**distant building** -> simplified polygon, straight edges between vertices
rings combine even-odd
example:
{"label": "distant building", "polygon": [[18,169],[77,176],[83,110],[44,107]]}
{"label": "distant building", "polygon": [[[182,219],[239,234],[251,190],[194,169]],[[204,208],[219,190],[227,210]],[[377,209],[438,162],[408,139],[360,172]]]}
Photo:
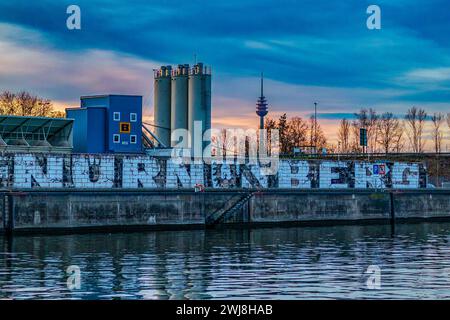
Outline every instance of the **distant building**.
{"label": "distant building", "polygon": [[89,96],[81,97],[81,104],[80,108],[70,108],[66,109],[66,114],[67,118],[74,119],[73,131],[74,141],[73,151],[81,153],[142,153],[142,96],[120,95],[100,95],[98,96]]}

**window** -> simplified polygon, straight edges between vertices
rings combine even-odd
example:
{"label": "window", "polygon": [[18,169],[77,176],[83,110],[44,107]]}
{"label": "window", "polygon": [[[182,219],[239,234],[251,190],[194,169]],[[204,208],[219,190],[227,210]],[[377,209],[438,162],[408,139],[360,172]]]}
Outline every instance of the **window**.
{"label": "window", "polygon": [[113,137],[113,142],[116,143],[120,143],[120,135],[118,134],[114,134]]}
{"label": "window", "polygon": [[130,135],[130,143],[132,144],[136,144],[137,142],[137,136],[135,135]]}
{"label": "window", "polygon": [[114,121],[120,121],[120,112],[115,112],[114,111],[113,116]]}
{"label": "window", "polygon": [[131,127],[129,122],[120,122],[120,133],[130,133]]}
{"label": "window", "polygon": [[130,113],[130,122],[136,122],[137,120],[137,114],[135,113]]}

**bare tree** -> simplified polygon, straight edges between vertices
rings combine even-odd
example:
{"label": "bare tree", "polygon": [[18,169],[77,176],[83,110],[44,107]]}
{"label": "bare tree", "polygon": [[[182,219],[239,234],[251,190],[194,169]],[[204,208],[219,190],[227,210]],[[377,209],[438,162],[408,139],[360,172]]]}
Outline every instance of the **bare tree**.
{"label": "bare tree", "polygon": [[277,129],[277,124],[276,120],[273,119],[269,117],[266,117],[265,120],[265,124],[264,128],[267,130],[268,140],[269,142],[270,140],[270,135],[272,130]]}
{"label": "bare tree", "polygon": [[273,119],[267,116],[265,119],[265,123],[264,127],[269,133],[270,131],[270,130],[278,128],[277,127],[276,120]]}
{"label": "bare tree", "polygon": [[327,141],[324,133],[318,121],[315,121],[314,116],[310,116],[309,127],[309,137],[310,145],[315,147],[317,152],[323,148],[327,147]]}
{"label": "bare tree", "polygon": [[[307,122],[300,117],[294,117],[290,119],[287,118],[286,114],[283,114],[277,121],[267,117],[265,123],[265,127],[267,130],[268,139],[269,143],[272,130],[277,129],[279,133],[281,152],[287,154],[292,152],[294,147],[305,146],[313,136],[310,136],[309,134],[310,127]],[[323,137],[323,132],[319,129],[320,127],[318,125],[318,132],[319,140],[323,145],[323,140],[320,136],[320,133]]]}
{"label": "bare tree", "polygon": [[300,117],[292,117],[288,122],[287,127],[287,139],[288,145],[287,147],[290,152],[293,151],[293,147],[298,147],[306,145],[307,141],[308,129],[308,124]]}
{"label": "bare tree", "polygon": [[[267,140],[266,140],[268,145],[267,146],[268,150],[270,150],[272,149],[271,140],[272,130],[276,130],[278,129],[277,125],[277,121],[269,117],[266,117],[265,119],[264,128],[265,128],[267,132],[266,131],[267,136]],[[260,146],[259,138],[259,134],[257,137],[258,141],[258,146]]]}
{"label": "bare tree", "polygon": [[220,130],[220,134],[219,137],[217,137],[219,141],[216,140],[216,142],[220,142],[215,146],[221,151],[218,150],[221,155],[225,157],[226,155],[230,156],[234,154],[235,154],[236,149],[235,151],[234,137],[229,135],[229,131],[226,130],[228,129],[223,128]]}
{"label": "bare tree", "polygon": [[340,147],[341,150],[338,150],[344,153],[348,153],[350,150],[350,143],[351,126],[350,122],[346,119],[341,119],[340,124],[338,132],[338,140]]}
{"label": "bare tree", "polygon": [[14,114],[15,108],[15,94],[9,91],[3,91],[0,95],[0,113],[3,114]]}
{"label": "bare tree", "polygon": [[64,117],[64,113],[60,111],[54,111],[53,106],[50,100],[44,99],[37,96],[31,94],[25,91],[14,93],[7,91],[3,91],[0,95],[0,114],[8,115],[31,116],[41,116]]}
{"label": "bare tree", "polygon": [[402,124],[400,124],[399,133],[395,138],[393,142],[394,142],[394,145],[393,150],[395,153],[399,153],[403,151],[404,149],[404,125]]}
{"label": "bare tree", "polygon": [[[374,109],[371,108],[367,109],[360,109],[359,113],[355,113],[355,117],[357,118],[357,123],[359,127],[358,132],[360,128],[364,128],[367,130],[368,144],[367,148],[373,152],[377,151],[377,140],[378,130],[377,126],[378,126],[379,117]],[[359,132],[358,134],[358,140],[359,138]]]}
{"label": "bare tree", "polygon": [[36,96],[32,96],[30,93],[23,91],[19,92],[16,96],[17,105],[18,109],[18,115],[22,116],[33,115],[33,110],[37,107],[38,99]]}
{"label": "bare tree", "polygon": [[284,113],[278,120],[277,127],[279,131],[279,136],[281,148],[281,153],[285,154],[289,153],[290,150],[289,146],[288,133],[288,122],[286,113]]}
{"label": "bare tree", "polygon": [[447,124],[450,129],[450,113],[447,113],[446,118]]}
{"label": "bare tree", "polygon": [[351,124],[351,137],[352,137],[350,146],[351,152],[355,153],[359,153],[363,150],[362,149],[360,145],[360,125],[358,121],[354,120]]}
{"label": "bare tree", "polygon": [[403,134],[403,129],[400,122],[393,114],[389,112],[384,112],[379,119],[378,128],[378,142],[381,146],[383,151],[387,154],[392,151],[393,151],[397,148]]}
{"label": "bare tree", "polygon": [[436,153],[440,153],[442,148],[441,149],[443,137],[443,133],[441,129],[442,124],[444,121],[444,115],[441,113],[434,113],[432,117],[431,118],[433,128],[432,129],[432,137],[434,145],[434,149]]}
{"label": "bare tree", "polygon": [[65,118],[66,116],[64,111],[54,110],[52,111],[51,111],[49,115],[46,116],[57,118]]}
{"label": "bare tree", "polygon": [[377,115],[376,111],[371,108],[368,111],[368,118],[369,124],[367,133],[368,135],[368,146],[370,151],[373,152],[377,152],[378,134],[378,128],[380,116],[378,115]]}
{"label": "bare tree", "polygon": [[424,149],[425,144],[425,140],[423,138],[423,133],[424,125],[426,120],[427,114],[425,110],[417,108],[418,107],[413,107],[407,111],[407,114],[405,115],[405,119],[407,127],[408,128],[407,133],[410,143],[413,152],[418,153],[422,153]]}

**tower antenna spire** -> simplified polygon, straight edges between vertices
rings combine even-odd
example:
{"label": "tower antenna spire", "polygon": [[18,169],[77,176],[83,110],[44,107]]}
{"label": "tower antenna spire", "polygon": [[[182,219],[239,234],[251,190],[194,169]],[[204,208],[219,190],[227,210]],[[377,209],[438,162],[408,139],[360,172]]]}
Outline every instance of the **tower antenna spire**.
{"label": "tower antenna spire", "polygon": [[268,106],[267,101],[264,96],[264,75],[262,71],[261,73],[261,77],[260,81],[261,89],[260,87],[261,93],[261,95],[257,101],[256,107],[256,113],[260,118],[260,129],[264,129],[264,117],[267,115],[268,111]]}
{"label": "tower antenna spire", "polygon": [[265,96],[264,95],[263,91],[264,87],[264,74],[265,73],[261,72],[261,97]]}

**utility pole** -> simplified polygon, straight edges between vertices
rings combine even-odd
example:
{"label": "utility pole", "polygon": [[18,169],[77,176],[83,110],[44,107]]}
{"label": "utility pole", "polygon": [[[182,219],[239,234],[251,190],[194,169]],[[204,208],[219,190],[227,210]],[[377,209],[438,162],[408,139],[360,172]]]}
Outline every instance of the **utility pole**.
{"label": "utility pole", "polygon": [[340,161],[341,146],[341,144],[339,140],[338,142],[338,161]]}
{"label": "utility pole", "polygon": [[316,153],[316,154],[318,153],[317,148],[317,102],[314,102],[314,145]]}

